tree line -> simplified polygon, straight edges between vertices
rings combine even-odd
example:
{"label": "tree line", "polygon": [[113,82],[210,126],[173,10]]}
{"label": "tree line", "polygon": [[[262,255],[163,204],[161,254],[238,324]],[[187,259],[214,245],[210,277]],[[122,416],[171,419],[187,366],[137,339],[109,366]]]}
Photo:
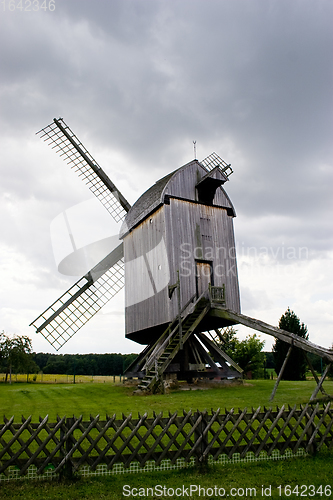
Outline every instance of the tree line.
{"label": "tree line", "polygon": [[[7,374],[5,380],[11,379],[11,373],[24,373],[31,374],[41,372],[48,374],[88,375],[92,376],[96,375],[105,376],[124,374],[125,370],[136,358],[138,354],[122,354],[118,353],[104,354],[60,354],[38,353],[33,352],[31,340],[25,336],[9,336],[0,331],[0,372]],[[228,354],[244,371],[244,375],[253,378],[269,378],[268,370],[273,369],[279,373],[289,347],[286,343],[277,339],[271,352],[263,352],[264,342],[257,334],[248,335],[244,340],[238,340],[237,333],[234,327],[228,327],[218,341],[222,350]],[[288,380],[305,380],[306,372],[308,368],[302,350],[293,347],[292,353],[284,370],[283,379]],[[309,335],[306,327],[292,310],[288,309],[280,318],[279,327],[307,339]],[[318,373],[322,372],[322,361],[320,357],[309,353],[308,356],[314,368]]]}
{"label": "tree line", "polygon": [[65,374],[88,375],[98,375],[103,376],[123,374],[126,369],[138,355],[136,354],[122,354],[118,353],[102,354],[57,354],[33,353],[32,358],[41,371],[46,374]]}
{"label": "tree line", "polygon": [[24,373],[31,374],[41,372],[48,374],[56,374],[99,375],[103,376],[123,374],[126,369],[138,355],[136,354],[121,354],[117,353],[107,354],[86,354],[82,355],[38,353],[33,352],[31,339],[25,336],[20,336],[16,335],[12,336],[7,335],[3,332],[0,332],[0,372],[5,374],[5,381],[11,380],[11,373]]}

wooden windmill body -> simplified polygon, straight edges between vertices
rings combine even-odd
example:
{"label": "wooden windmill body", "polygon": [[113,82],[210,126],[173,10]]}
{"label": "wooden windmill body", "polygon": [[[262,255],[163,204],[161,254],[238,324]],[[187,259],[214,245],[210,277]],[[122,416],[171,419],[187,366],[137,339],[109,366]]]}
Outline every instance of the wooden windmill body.
{"label": "wooden windmill body", "polygon": [[123,241],[30,324],[58,350],[120,290],[125,285],[125,313],[126,337],[146,346],[126,373],[128,377],[139,377],[141,390],[155,390],[163,385],[166,376],[189,380],[195,378],[236,378],[242,376],[242,370],[221,348],[223,337],[220,328],[240,323],[283,340],[292,347],[300,347],[303,351],[316,353],[327,361],[327,366],[312,398],[320,390],[333,360],[333,350],[317,346],[292,334],[241,314],[233,224],[235,210],[223,187],[232,171],[229,165],[214,153],[202,161],[194,160],[159,180],[131,206],[72,131],[62,119],[55,120],[39,132],[40,136],[59,153],[87,184],[89,188],[116,221],[123,221],[120,236]]}
{"label": "wooden windmill body", "polygon": [[[198,161],[194,160],[161,179],[139,198],[126,215],[121,232],[124,244],[125,274],[125,308],[126,336],[139,343],[147,344],[152,353],[137,362],[128,371],[128,375],[143,376],[146,383],[153,381],[146,376],[150,362],[154,368],[150,373],[156,375],[156,368],[162,373],[172,373],[189,380],[195,377],[223,378],[240,376],[241,370],[234,364],[236,370],[226,364],[226,355],[216,346],[212,347],[211,340],[202,333],[232,324],[229,320],[204,315],[180,348],[181,336],[187,335],[179,332],[179,315],[184,319],[194,308],[201,297],[201,305],[209,298],[204,295],[213,291],[222,305],[240,313],[240,303],[233,226],[234,208],[222,185],[229,179],[223,170],[231,167],[222,164],[209,171]],[[177,344],[166,359],[166,348],[163,343],[165,333],[176,319],[175,330],[166,345]],[[170,284],[177,284],[177,292],[170,294]],[[212,358],[212,349],[218,365]],[[154,348],[156,341],[161,350]]]}
{"label": "wooden windmill body", "polygon": [[[190,301],[202,295],[211,285],[222,290],[224,306],[240,313],[240,303],[233,226],[234,209],[228,196],[221,186],[229,179],[217,168],[208,173],[198,161],[194,160],[161,180],[140,197],[127,214],[121,234],[124,244],[125,274],[125,307],[126,337],[145,345],[156,339],[177,315],[179,306],[176,292],[169,298],[169,285],[177,282],[179,273],[181,297],[180,305],[181,309]],[[202,331],[210,329],[207,318],[201,324]]]}

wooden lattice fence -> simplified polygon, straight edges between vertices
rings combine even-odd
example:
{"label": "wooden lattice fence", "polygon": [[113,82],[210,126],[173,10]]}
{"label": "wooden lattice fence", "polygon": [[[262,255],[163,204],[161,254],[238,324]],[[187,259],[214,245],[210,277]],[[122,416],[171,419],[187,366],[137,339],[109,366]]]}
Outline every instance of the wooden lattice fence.
{"label": "wooden lattice fence", "polygon": [[93,472],[102,463],[110,470],[117,464],[122,464],[126,469],[136,462],[143,468],[148,461],[154,461],[157,466],[167,458],[174,464],[180,457],[187,463],[195,458],[196,462],[205,462],[208,458],[216,460],[223,454],[230,458],[237,453],[241,458],[251,451],[257,458],[263,451],[269,456],[278,450],[282,456],[289,449],[294,455],[301,449],[308,453],[313,453],[323,446],[333,449],[333,413],[330,403],[316,406],[308,404],[300,407],[287,408],[240,410],[201,412],[184,412],[179,416],[177,412],[165,416],[161,413],[148,418],[146,413],[135,418],[131,414],[117,419],[115,415],[104,420],[91,416],[89,421],[83,421],[82,416],[78,418],[57,418],[56,422],[49,422],[48,417],[40,418],[38,423],[33,423],[31,417],[22,419],[22,423],[15,423],[13,419],[4,418],[4,423],[0,425],[0,473],[7,474],[13,466],[18,467],[20,476],[24,476],[32,465],[38,468],[37,474],[41,474],[50,466],[55,472],[71,474],[87,464]]}

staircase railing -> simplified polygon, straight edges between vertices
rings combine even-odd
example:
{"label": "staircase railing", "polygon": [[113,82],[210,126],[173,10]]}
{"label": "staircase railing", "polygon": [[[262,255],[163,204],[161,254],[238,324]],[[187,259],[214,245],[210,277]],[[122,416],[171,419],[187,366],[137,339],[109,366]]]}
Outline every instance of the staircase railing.
{"label": "staircase railing", "polygon": [[[162,341],[163,343],[167,340],[173,335],[175,330],[178,326],[178,316],[171,322],[163,333],[156,341],[147,351],[143,357],[142,355],[142,359],[138,361],[137,370],[144,366],[147,361],[153,353],[154,350],[160,346],[158,344]],[[181,315],[195,299],[196,295],[194,294],[188,301],[181,310]],[[130,366],[129,368],[136,364],[136,359]],[[175,329],[176,322],[177,325]],[[169,331],[169,336],[168,334]]]}
{"label": "staircase railing", "polygon": [[[179,322],[179,315],[177,315],[172,322],[167,328],[160,338],[156,341],[152,348],[146,355],[146,370],[150,370],[153,364],[155,359],[158,359],[161,354],[170,343],[171,339],[178,330]],[[184,306],[180,312],[180,316],[195,299],[196,295],[194,294]],[[194,302],[193,307],[202,299],[206,292]],[[181,319],[182,324],[186,318],[189,314],[189,313]],[[163,335],[167,335],[167,337],[163,339]],[[154,352],[155,347],[158,349]],[[160,344],[161,340],[163,342]]]}
{"label": "staircase railing", "polygon": [[222,287],[213,286],[209,283],[209,290],[210,298],[211,302],[216,302],[221,304],[224,305],[226,304],[225,295],[225,284],[222,285]]}
{"label": "staircase railing", "polygon": [[[142,381],[139,385],[139,389],[151,389],[157,385],[158,385],[161,379],[161,375],[174,357],[180,349],[179,328],[178,315],[174,322],[176,325],[169,334],[167,338],[159,345],[157,350],[153,350],[150,356],[150,358],[146,363],[146,372]],[[208,298],[208,289],[196,301],[192,311],[187,313],[181,320],[181,323],[184,324],[186,331],[184,338],[184,343],[193,331],[210,308],[210,304]],[[187,322],[192,315],[195,315],[190,324],[186,327]],[[199,303],[203,306],[199,310]],[[203,298],[207,299],[203,302]],[[166,351],[171,348],[168,353]]]}

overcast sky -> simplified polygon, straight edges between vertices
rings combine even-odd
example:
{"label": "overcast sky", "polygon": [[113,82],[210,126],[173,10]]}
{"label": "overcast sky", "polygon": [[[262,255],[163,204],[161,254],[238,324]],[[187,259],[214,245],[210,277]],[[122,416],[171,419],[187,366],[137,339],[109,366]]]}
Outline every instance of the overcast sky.
{"label": "overcast sky", "polygon": [[[54,229],[60,213],[82,209],[83,233],[92,240],[106,231],[110,218],[106,212],[99,216],[90,192],[77,176],[35,133],[61,115],[131,204],[158,179],[193,159],[193,141],[197,140],[197,159],[202,159],[214,151],[231,164],[234,171],[226,188],[238,214],[234,222],[237,246],[242,313],[276,325],[289,305],[308,327],[311,341],[330,348],[333,341],[333,268],[332,264],[333,176],[332,134],[333,106],[333,2],[329,0],[127,0],[54,0],[55,10],[38,10],[30,12],[9,9],[9,1],[1,2],[0,29],[1,152],[0,245],[0,331],[31,336],[34,351],[54,352],[51,346],[28,324],[79,278],[60,274],[54,254],[59,246]],[[120,293],[61,349],[60,353],[117,352],[139,352],[143,347],[124,338],[124,294]],[[268,350],[272,344],[271,338],[263,335]],[[239,327],[240,336],[253,332]]]}

